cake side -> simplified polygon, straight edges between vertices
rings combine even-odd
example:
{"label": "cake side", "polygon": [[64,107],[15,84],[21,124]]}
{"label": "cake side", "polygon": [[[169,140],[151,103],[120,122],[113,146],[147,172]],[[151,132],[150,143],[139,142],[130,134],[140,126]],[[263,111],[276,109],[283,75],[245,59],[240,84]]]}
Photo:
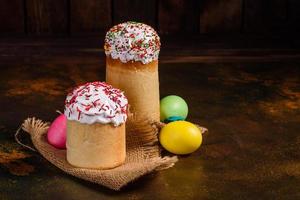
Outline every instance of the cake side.
{"label": "cake side", "polygon": [[108,169],[116,167],[124,163],[126,155],[125,124],[116,127],[111,124],[102,124],[98,123],[90,124],[85,124],[75,121],[68,120],[67,123],[67,155],[67,161],[74,166],[79,167],[87,168],[104,169]]}
{"label": "cake side", "polygon": [[[139,125],[143,121],[160,121],[160,112],[159,81],[159,77],[158,72],[157,61],[148,64],[144,67],[134,67],[126,66],[132,63],[123,63],[118,60],[111,59],[107,59],[106,72],[106,82],[112,85],[123,90],[130,104],[130,109],[131,114],[127,121],[127,125],[131,124],[135,124]],[[134,65],[138,64],[134,61]]]}

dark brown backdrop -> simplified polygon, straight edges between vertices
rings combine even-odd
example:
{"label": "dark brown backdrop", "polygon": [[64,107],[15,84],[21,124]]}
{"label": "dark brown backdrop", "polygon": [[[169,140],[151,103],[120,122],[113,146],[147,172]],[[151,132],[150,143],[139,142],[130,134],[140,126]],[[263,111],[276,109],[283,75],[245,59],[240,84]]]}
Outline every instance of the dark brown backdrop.
{"label": "dark brown backdrop", "polygon": [[162,34],[176,34],[181,33],[197,35],[200,34],[246,34],[267,35],[296,34],[300,32],[300,0],[149,0],[145,1],[139,0],[0,0],[0,34],[13,36],[16,35],[61,35],[65,36],[76,35],[84,35],[104,33],[111,25],[128,20],[133,20],[147,23],[155,27]]}

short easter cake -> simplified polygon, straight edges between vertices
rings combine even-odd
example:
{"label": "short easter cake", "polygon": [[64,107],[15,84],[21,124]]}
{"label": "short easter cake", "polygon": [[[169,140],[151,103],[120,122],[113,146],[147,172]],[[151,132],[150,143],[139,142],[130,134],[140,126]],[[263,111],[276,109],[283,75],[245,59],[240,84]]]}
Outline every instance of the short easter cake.
{"label": "short easter cake", "polygon": [[116,167],[124,163],[126,154],[125,128],[125,124],[127,117],[127,113],[128,103],[127,99],[119,89],[114,88],[110,85],[103,82],[91,82],[77,87],[67,95],[65,102],[65,108],[64,113],[67,118],[67,139],[66,143],[67,153],[67,161],[72,165],[77,167],[88,168],[107,169]]}

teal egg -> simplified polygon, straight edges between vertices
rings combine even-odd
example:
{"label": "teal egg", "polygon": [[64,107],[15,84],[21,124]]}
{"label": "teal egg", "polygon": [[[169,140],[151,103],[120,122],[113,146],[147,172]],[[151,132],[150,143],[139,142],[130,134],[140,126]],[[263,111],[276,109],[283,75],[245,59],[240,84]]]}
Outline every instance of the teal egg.
{"label": "teal egg", "polygon": [[160,101],[160,119],[162,122],[167,121],[171,121],[167,119],[170,119],[174,121],[181,120],[185,120],[188,114],[188,106],[185,100],[182,98],[178,96],[174,95],[170,95],[165,97]]}

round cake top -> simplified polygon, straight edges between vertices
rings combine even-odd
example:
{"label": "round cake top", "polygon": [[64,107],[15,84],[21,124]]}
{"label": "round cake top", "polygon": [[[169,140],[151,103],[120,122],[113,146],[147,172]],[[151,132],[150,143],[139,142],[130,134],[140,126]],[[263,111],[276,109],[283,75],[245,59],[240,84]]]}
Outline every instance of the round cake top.
{"label": "round cake top", "polygon": [[120,59],[121,62],[126,63],[129,61],[139,61],[146,64],[158,59],[160,48],[160,39],[158,35],[154,29],[148,25],[141,23],[131,21],[123,23],[113,26],[107,33],[105,39],[104,50],[105,48],[105,53],[108,57],[110,55],[114,59]]}
{"label": "round cake top", "polygon": [[82,85],[78,86],[71,92],[67,96],[65,102],[65,108],[64,113],[68,120],[74,120],[78,121],[82,123],[92,124],[97,122],[104,124],[111,123],[117,126],[125,122],[127,118],[127,113],[128,101],[123,92],[103,82],[92,82]]}

